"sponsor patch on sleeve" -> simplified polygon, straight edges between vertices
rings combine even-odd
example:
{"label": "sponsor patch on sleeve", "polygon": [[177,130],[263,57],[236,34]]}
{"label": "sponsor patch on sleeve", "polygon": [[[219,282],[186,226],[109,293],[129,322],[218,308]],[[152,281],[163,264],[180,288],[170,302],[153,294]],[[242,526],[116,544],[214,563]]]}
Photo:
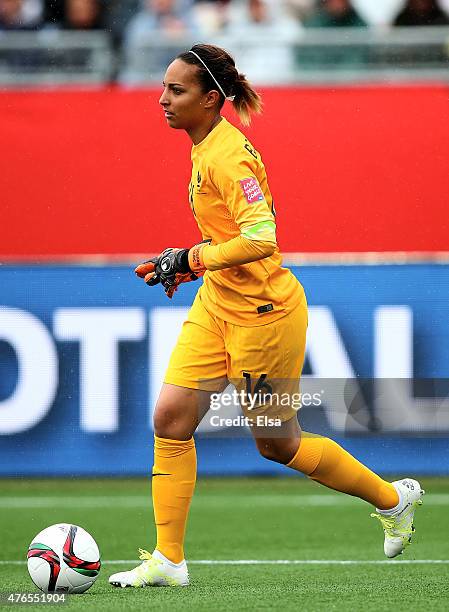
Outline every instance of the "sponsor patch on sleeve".
{"label": "sponsor patch on sleeve", "polygon": [[251,177],[240,180],[240,184],[248,204],[251,204],[255,202],[264,200],[264,196],[262,191],[257,181],[254,177]]}

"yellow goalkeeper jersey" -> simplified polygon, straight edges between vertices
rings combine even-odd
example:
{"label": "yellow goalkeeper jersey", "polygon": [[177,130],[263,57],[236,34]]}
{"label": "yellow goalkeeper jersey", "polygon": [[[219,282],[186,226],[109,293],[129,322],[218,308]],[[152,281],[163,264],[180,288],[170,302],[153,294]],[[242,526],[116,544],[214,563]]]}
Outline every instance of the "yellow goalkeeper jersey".
{"label": "yellow goalkeeper jersey", "polygon": [[[221,244],[240,235],[250,239],[275,241],[275,212],[264,165],[259,154],[244,135],[223,117],[210,133],[198,144],[192,146],[192,176],[189,188],[189,201],[203,239],[211,239],[211,245]],[[246,264],[213,271],[206,271],[199,295],[207,311],[235,325],[250,326],[264,325],[285,316],[305,298],[303,288],[291,271],[281,266],[282,258],[277,246],[272,256]]]}

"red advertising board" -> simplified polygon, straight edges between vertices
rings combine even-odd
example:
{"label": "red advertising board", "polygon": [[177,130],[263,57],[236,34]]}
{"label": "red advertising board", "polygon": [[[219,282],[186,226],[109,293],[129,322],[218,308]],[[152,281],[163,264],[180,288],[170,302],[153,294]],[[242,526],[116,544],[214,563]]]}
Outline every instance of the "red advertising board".
{"label": "red advertising board", "polygon": [[[278,237],[283,252],[449,251],[449,89],[444,85],[399,87],[277,88],[262,90],[266,110],[246,132],[264,159],[278,215]],[[188,206],[187,189],[190,173],[190,141],[185,133],[169,129],[158,104],[159,90],[112,90],[8,92],[0,93],[0,186],[1,226],[0,257],[152,253],[169,246],[189,246],[200,238]]]}

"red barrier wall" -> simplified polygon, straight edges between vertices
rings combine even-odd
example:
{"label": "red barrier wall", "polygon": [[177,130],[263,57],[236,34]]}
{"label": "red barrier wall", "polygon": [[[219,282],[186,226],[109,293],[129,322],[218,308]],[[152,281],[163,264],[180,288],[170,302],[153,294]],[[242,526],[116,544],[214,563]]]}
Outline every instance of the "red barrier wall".
{"label": "red barrier wall", "polygon": [[[265,112],[246,133],[263,155],[278,213],[278,235],[282,250],[307,252],[350,251],[449,250],[448,228],[449,190],[449,89],[444,86],[268,89],[264,91]],[[158,103],[158,90],[128,91],[113,89],[97,91],[13,92],[0,94],[0,189],[1,225],[0,256],[156,252],[169,245],[190,245],[199,236],[186,202],[190,167],[188,135],[167,128]]]}

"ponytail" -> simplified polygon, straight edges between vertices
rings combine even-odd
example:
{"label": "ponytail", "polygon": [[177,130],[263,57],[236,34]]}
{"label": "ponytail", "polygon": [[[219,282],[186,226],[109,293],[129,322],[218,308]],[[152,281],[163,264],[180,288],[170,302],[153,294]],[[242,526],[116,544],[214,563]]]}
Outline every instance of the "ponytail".
{"label": "ponytail", "polygon": [[253,88],[244,74],[238,73],[234,86],[233,93],[235,97],[232,103],[235,110],[243,126],[248,126],[251,122],[251,115],[261,113],[263,105],[261,97]]}
{"label": "ponytail", "polygon": [[220,110],[228,98],[231,102],[243,126],[248,126],[251,122],[251,116],[262,112],[262,101],[260,95],[255,91],[245,75],[238,72],[233,58],[228,52],[221,48],[213,45],[197,44],[189,51],[179,54],[178,58],[189,64],[197,66],[198,70],[198,79],[205,93],[214,89],[219,91],[220,97]]}

